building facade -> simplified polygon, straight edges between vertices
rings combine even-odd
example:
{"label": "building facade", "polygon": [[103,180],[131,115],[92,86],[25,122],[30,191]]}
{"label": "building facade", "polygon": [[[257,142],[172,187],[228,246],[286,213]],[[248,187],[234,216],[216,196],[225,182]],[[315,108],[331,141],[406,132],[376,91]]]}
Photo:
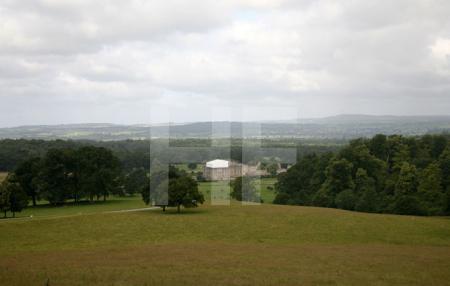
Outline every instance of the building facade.
{"label": "building facade", "polygon": [[204,176],[206,180],[213,181],[229,180],[238,177],[248,174],[248,166],[235,162],[225,160],[215,159],[217,160],[210,161],[205,164],[204,171]]}

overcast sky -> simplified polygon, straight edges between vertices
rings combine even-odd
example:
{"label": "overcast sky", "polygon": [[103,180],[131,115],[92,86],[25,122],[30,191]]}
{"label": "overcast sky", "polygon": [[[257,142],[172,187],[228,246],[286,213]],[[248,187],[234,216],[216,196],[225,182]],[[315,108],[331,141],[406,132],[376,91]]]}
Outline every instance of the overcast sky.
{"label": "overcast sky", "polygon": [[172,121],[282,119],[301,117],[318,117],[346,113],[409,115],[430,114],[450,115],[450,1],[388,0],[367,1],[235,0],[226,1],[194,0],[129,1],[115,0],[0,0],[0,126],[96,122],[106,122],[127,124]]}

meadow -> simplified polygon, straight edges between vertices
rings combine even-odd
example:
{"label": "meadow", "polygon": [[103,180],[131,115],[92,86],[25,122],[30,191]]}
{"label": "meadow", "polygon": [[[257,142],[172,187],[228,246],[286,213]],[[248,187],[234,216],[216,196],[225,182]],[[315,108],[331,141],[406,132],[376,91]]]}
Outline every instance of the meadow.
{"label": "meadow", "polygon": [[[145,207],[139,196],[124,198],[112,198],[109,202],[53,208],[43,205],[25,210],[18,219],[0,220],[0,280],[2,285],[79,285],[328,285],[450,285],[450,219],[446,217],[423,217],[369,214],[323,208],[275,205],[271,204],[245,205],[235,201],[226,206],[210,205],[211,190],[221,190],[229,186],[223,182],[200,183],[200,190],[206,194],[207,203],[195,209],[183,209],[180,215],[172,208],[164,213],[159,208],[136,212],[109,212],[115,210]],[[275,182],[267,180],[262,184],[262,196],[274,195],[268,187]]]}
{"label": "meadow", "polygon": [[206,205],[177,214],[172,209],[165,213],[158,209],[138,212],[116,213],[100,213],[68,217],[38,218],[26,220],[0,220],[0,277],[3,285],[44,285],[48,281],[53,285],[273,285],[402,285],[450,285],[450,222],[449,218],[400,216],[357,213],[333,209],[263,204],[252,206],[242,206],[234,201],[230,206],[216,206]]}

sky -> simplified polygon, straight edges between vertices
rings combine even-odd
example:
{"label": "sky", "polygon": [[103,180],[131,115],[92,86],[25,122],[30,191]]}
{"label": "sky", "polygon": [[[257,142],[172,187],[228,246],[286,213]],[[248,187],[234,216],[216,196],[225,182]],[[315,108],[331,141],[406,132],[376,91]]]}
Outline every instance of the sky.
{"label": "sky", "polygon": [[237,120],[275,120],[330,116],[339,114],[450,115],[450,1],[398,0],[359,1],[247,0],[212,1],[208,0],[128,0],[0,0],[0,127],[40,124],[98,123],[137,124],[141,123]]}

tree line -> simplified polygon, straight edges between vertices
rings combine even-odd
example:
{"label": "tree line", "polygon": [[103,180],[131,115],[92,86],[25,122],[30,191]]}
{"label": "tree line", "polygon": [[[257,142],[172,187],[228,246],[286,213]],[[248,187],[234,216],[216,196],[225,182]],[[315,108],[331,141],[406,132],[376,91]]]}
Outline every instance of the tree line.
{"label": "tree line", "polygon": [[17,166],[0,185],[0,209],[6,217],[8,210],[14,214],[28,205],[30,200],[35,207],[39,200],[44,200],[53,205],[59,205],[69,201],[76,203],[83,201],[106,200],[110,194],[121,195],[133,194],[139,192],[147,180],[147,172],[141,167],[124,173],[118,159],[110,150],[102,147],[85,146],[78,148],[51,149],[42,157],[38,156],[29,158],[21,162]]}
{"label": "tree line", "polygon": [[[135,140],[113,141],[99,141],[45,140],[5,139],[0,141],[0,172],[11,172],[23,161],[35,157],[44,157],[50,149],[76,149],[89,146],[107,148],[118,159],[122,168],[127,172],[138,168],[150,169],[150,162],[155,159],[163,162],[180,163],[195,162],[200,163],[215,158],[231,159],[239,162],[246,161],[260,161],[265,157],[275,156],[280,158],[283,162],[297,159],[291,157],[291,148],[296,149],[298,156],[301,157],[312,152],[323,153],[337,150],[343,145],[341,141],[334,141],[312,142],[293,139],[268,139],[261,142],[257,140],[252,144],[251,139],[246,139],[244,144],[243,139],[234,139],[217,143],[213,147],[211,139],[169,139]],[[265,148],[278,148],[277,153],[272,149],[260,149],[259,145]],[[209,152],[204,152],[206,147]]]}
{"label": "tree line", "polygon": [[351,141],[349,145],[335,154],[330,153],[319,155],[311,154],[303,158],[285,173],[278,176],[278,182],[276,186],[277,193],[274,203],[283,204],[329,207],[367,212],[421,215],[450,215],[450,144],[448,135],[427,135],[420,137],[412,137],[376,135],[371,139],[358,139]]}

